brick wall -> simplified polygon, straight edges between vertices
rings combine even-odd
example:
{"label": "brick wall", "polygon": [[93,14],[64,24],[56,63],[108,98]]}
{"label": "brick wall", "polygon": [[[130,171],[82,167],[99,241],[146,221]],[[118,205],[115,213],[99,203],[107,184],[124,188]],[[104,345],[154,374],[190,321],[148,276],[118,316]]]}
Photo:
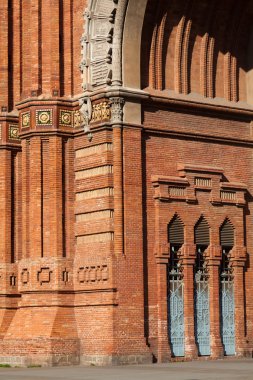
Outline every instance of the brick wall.
{"label": "brick wall", "polygon": [[[185,241],[181,249],[185,288],[184,298],[185,358],[192,359],[198,356],[194,331],[194,287],[193,278],[196,255],[194,227],[203,214],[210,226],[210,245],[206,252],[209,271],[211,358],[224,356],[220,333],[219,272],[221,260],[219,228],[227,217],[235,227],[235,245],[231,253],[235,285],[235,313],[236,355],[250,355],[253,347],[252,282],[253,227],[251,218],[253,182],[252,163],[252,109],[245,103],[236,104],[232,101],[246,101],[245,64],[246,37],[253,10],[242,7],[241,3],[233,10],[231,5],[221,1],[217,11],[209,1],[196,1],[194,7],[185,9],[183,1],[167,2],[149,1],[144,24],[142,59],[142,84],[146,91],[142,94],[130,90],[112,93],[108,89],[90,93],[93,107],[97,110],[106,108],[106,115],[93,117],[90,123],[91,134],[84,134],[81,124],[78,99],[83,91],[79,66],[82,57],[80,39],[83,33],[86,0],[2,0],[0,6],[1,21],[0,28],[1,65],[0,76],[0,207],[1,213],[0,244],[0,361],[21,365],[35,364],[50,365],[88,363],[103,364],[134,363],[171,360],[171,347],[169,343],[167,266],[170,259],[170,245],[167,228],[174,215],[179,215],[184,225]],[[116,121],[123,100],[114,98],[120,95],[130,108],[134,101],[142,112],[142,123]],[[224,28],[231,24],[233,33],[223,41]],[[209,35],[205,33],[204,15],[211,15],[207,21]],[[237,15],[243,15],[245,21],[239,29]]]}

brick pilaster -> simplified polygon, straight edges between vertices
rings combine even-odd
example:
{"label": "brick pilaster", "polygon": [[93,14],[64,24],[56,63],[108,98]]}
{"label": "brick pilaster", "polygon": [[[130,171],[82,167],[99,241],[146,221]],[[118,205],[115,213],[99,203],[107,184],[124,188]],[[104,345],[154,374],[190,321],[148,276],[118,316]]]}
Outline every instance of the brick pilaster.
{"label": "brick pilaster", "polygon": [[20,144],[18,136],[18,131],[17,118],[7,114],[0,116],[0,160],[1,164],[0,179],[0,209],[1,217],[0,240],[0,331],[0,338],[4,338],[17,309],[19,299],[18,288],[17,274],[18,247],[20,232],[20,227],[18,215],[21,213],[21,205],[19,201],[19,179],[17,176],[17,170],[20,169],[19,164]]}
{"label": "brick pilaster", "polygon": [[63,215],[63,203],[62,172],[62,164],[63,166],[62,157],[62,137],[55,136],[50,138],[49,145],[50,159],[49,163],[49,167],[43,169],[49,171],[50,195],[50,201],[48,205],[50,208],[50,251],[46,254],[55,257],[63,257],[63,222],[64,224]]}
{"label": "brick pilaster", "polygon": [[233,262],[234,287],[234,292],[235,314],[235,337],[236,355],[241,356],[250,355],[250,350],[248,350],[246,339],[246,316],[245,293],[245,285],[244,274],[245,266],[243,262]]}
{"label": "brick pilaster", "polygon": [[42,175],[41,166],[41,138],[36,136],[35,136],[30,139],[30,157],[29,180],[30,186],[29,190],[30,194],[29,209],[29,229],[30,251],[30,258],[32,259],[40,258],[43,256],[42,249],[42,222],[41,218],[42,214],[42,182],[41,173]]}
{"label": "brick pilaster", "polygon": [[184,317],[185,339],[185,358],[197,358],[197,349],[195,339],[194,316],[194,267],[195,261],[193,258],[183,257],[182,264],[183,268],[184,294]]}
{"label": "brick pilaster", "polygon": [[167,271],[168,259],[164,258],[157,258],[157,289],[158,311],[158,324],[157,347],[157,359],[159,363],[168,362],[171,357],[171,351],[169,343],[168,328],[168,286]]}
{"label": "brick pilaster", "polygon": [[117,256],[124,254],[124,237],[123,214],[124,210],[123,205],[123,160],[122,151],[123,153],[122,144],[122,127],[119,125],[115,125],[113,129],[113,151],[114,179],[114,254]]}
{"label": "brick pilaster", "polygon": [[208,264],[209,284],[209,293],[210,315],[210,337],[211,353],[211,357],[216,358],[220,358],[224,356],[224,351],[221,339],[220,311],[221,310],[220,299],[220,291],[219,287],[220,281],[220,261],[218,258],[217,260],[213,260]]}

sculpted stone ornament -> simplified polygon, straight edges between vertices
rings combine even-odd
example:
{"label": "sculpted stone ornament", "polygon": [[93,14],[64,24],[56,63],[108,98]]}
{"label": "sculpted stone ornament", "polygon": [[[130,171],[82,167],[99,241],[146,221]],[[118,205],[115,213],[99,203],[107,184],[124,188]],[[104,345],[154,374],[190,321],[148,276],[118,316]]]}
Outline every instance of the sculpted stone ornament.
{"label": "sculpted stone ornament", "polygon": [[82,60],[80,67],[83,77],[83,90],[98,88],[112,84],[112,66],[113,44],[116,14],[117,15],[118,0],[89,0],[88,7],[84,13],[85,23],[85,30],[81,39],[82,51]]}
{"label": "sculpted stone ornament", "polygon": [[115,97],[110,99],[111,105],[111,122],[114,123],[121,123],[123,120],[123,112],[125,101],[123,98],[117,97]]}
{"label": "sculpted stone ornament", "polygon": [[84,128],[84,132],[87,133],[88,133],[88,137],[91,142],[92,136],[89,124],[91,120],[92,116],[92,106],[90,98],[87,97],[87,98],[80,99],[79,102],[80,106],[81,106],[79,111],[81,116],[81,124],[80,126]]}
{"label": "sculpted stone ornament", "polygon": [[81,127],[84,127],[84,132],[86,133],[90,131],[89,126],[89,122],[91,121],[92,113],[92,107],[91,103],[90,98],[83,98],[85,99],[80,99],[79,102],[80,106],[81,106],[79,111],[81,115],[82,123],[81,122]]}
{"label": "sculpted stone ornament", "polygon": [[92,117],[91,122],[99,122],[106,121],[111,119],[111,107],[109,102],[107,101],[103,101],[105,102],[98,103],[93,105],[92,108]]}

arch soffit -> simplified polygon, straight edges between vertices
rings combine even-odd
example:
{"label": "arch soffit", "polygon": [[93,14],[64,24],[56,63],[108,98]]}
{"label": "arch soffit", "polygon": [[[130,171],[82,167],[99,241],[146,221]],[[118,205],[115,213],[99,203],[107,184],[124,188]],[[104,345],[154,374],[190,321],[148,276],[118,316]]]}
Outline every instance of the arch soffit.
{"label": "arch soffit", "polygon": [[146,8],[147,6],[148,0],[138,0],[138,2],[135,0],[129,0],[127,9],[126,13],[124,29],[122,45],[123,81],[124,86],[135,89],[141,89],[141,46],[142,32]]}

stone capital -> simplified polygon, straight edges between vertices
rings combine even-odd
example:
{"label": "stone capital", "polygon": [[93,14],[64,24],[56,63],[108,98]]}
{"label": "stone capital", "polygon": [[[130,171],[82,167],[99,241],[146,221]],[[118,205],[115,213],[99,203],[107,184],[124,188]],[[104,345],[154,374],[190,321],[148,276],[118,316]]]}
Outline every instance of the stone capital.
{"label": "stone capital", "polygon": [[111,121],[113,124],[120,123],[123,121],[124,109],[125,100],[123,98],[119,97],[112,97],[111,99],[110,97],[111,111]]}

